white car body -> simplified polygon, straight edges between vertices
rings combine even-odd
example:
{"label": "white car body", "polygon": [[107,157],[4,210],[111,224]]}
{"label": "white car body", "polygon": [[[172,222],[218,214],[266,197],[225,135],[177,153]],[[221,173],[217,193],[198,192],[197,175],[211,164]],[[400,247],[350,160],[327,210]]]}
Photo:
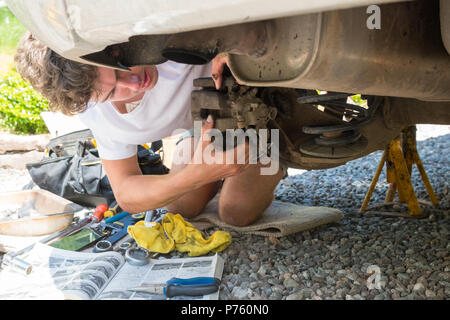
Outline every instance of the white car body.
{"label": "white car body", "polygon": [[102,50],[109,45],[128,41],[129,37],[137,35],[164,34],[169,34],[267,19],[340,9],[403,1],[401,0],[317,0],[313,1],[297,0],[232,0],[228,1],[218,0],[192,0],[188,1],[172,0],[131,0],[127,1],[111,0],[6,0],[8,6],[24,25],[29,30],[39,39],[59,54],[70,59],[83,61],[78,57]]}

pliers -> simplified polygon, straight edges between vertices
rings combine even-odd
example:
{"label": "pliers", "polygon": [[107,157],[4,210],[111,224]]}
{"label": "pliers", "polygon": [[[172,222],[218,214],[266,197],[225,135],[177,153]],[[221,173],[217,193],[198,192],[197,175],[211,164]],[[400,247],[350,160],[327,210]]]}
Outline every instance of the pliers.
{"label": "pliers", "polygon": [[167,297],[182,296],[200,296],[210,294],[215,292],[219,290],[220,283],[220,279],[212,277],[196,277],[194,278],[183,279],[179,278],[172,278],[163,284],[153,284],[145,285],[128,289],[129,291],[142,292],[153,294],[161,294]]}

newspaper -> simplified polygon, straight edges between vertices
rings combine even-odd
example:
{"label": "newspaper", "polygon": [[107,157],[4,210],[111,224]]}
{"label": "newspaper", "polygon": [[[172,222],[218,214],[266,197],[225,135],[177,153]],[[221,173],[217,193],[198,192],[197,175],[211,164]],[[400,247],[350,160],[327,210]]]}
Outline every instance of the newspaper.
{"label": "newspaper", "polygon": [[[39,243],[26,254],[20,257],[33,265],[33,271],[27,276],[7,267],[0,272],[0,300],[31,300],[35,299],[44,300],[52,300],[73,299],[96,300],[112,299],[117,300],[132,300],[143,299],[154,300],[169,299],[162,295],[151,294],[131,291],[127,289],[142,285],[164,283],[172,277],[189,278],[203,276],[221,278],[223,270],[223,259],[218,255],[192,258],[170,259],[150,259],[149,265],[141,266],[135,266],[128,263],[120,253],[112,251],[101,253],[89,253],[69,251],[55,248]],[[208,295],[196,297],[174,297],[170,299],[182,299],[218,300],[219,291]]]}
{"label": "newspaper", "polygon": [[[167,299],[166,296],[125,290],[130,288],[152,284],[157,284],[164,283],[173,277],[182,278],[205,277],[212,277],[221,278],[223,270],[223,259],[217,255],[212,256],[193,258],[153,260],[148,265],[139,267],[125,263],[115,277],[101,293],[98,299],[117,299],[136,300],[141,299],[160,300]],[[209,295],[194,297],[184,297],[182,296],[170,298],[173,300],[197,299],[202,300],[218,300],[219,291]]]}

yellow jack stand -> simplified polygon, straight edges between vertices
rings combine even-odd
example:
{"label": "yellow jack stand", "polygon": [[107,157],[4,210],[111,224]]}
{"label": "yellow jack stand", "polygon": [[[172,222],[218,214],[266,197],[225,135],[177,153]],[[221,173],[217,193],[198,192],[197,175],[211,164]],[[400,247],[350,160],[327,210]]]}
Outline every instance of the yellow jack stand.
{"label": "yellow jack stand", "polygon": [[384,204],[371,207],[373,209],[384,206],[395,204],[393,201],[397,190],[399,195],[399,202],[407,204],[409,211],[409,215],[405,214],[390,212],[367,212],[368,215],[373,214],[419,218],[425,217],[419,205],[419,202],[423,204],[430,205],[428,202],[418,200],[414,191],[411,180],[412,166],[416,164],[429,196],[431,200],[432,205],[437,206],[438,202],[434,192],[418,154],[416,146],[416,126],[410,126],[402,131],[401,136],[391,141],[385,150],[360,210],[362,212],[366,210],[374,189],[384,165],[386,162],[386,171],[387,181],[390,185],[385,198]]}

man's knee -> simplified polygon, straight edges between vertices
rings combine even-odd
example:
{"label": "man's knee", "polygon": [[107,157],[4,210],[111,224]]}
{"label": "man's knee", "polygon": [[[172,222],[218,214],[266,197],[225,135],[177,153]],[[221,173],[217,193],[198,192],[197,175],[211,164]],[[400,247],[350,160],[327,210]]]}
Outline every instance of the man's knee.
{"label": "man's knee", "polygon": [[227,202],[220,202],[219,205],[219,216],[222,221],[228,224],[235,226],[242,227],[250,225],[254,222],[261,216],[262,212],[261,210],[256,210],[248,206]]}
{"label": "man's knee", "polygon": [[206,206],[209,202],[217,193],[219,189],[221,182],[219,181],[217,182],[211,183],[193,191],[177,199],[168,205],[167,206],[169,210],[173,213],[179,213],[185,218],[193,218],[203,212]]}
{"label": "man's knee", "polygon": [[178,204],[174,203],[167,206],[167,207],[169,211],[170,212],[174,214],[179,214],[185,218],[190,219],[195,217],[201,213],[204,209],[206,205],[207,204]]}

